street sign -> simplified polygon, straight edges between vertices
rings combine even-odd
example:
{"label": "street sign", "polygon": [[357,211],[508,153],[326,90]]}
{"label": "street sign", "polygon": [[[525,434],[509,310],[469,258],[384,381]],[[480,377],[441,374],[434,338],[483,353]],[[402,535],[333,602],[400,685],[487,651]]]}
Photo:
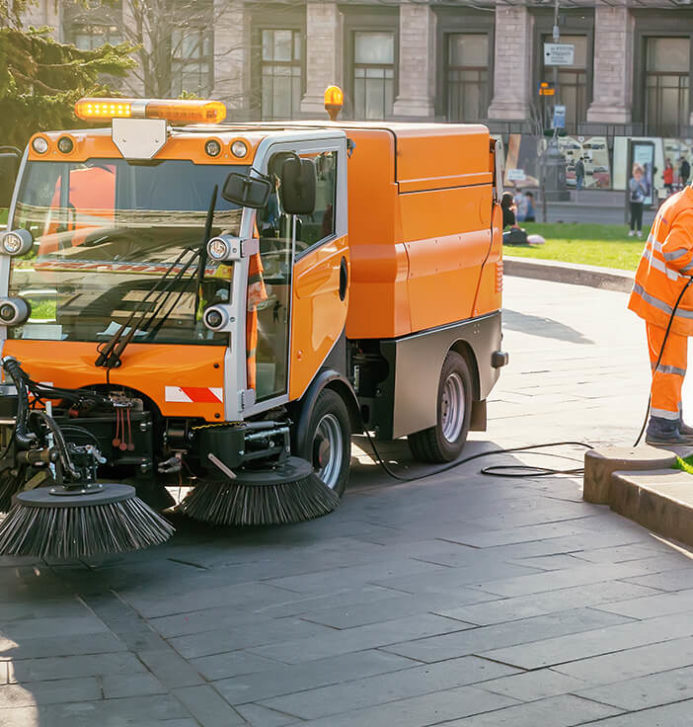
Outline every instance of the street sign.
{"label": "street sign", "polygon": [[548,43],[544,43],[544,66],[572,66],[574,63],[574,52],[575,46],[572,44]]}
{"label": "street sign", "polygon": [[525,181],[526,177],[525,170],[516,168],[514,169],[507,169],[507,178],[508,182],[512,182]]}
{"label": "street sign", "polygon": [[565,123],[566,109],[565,105],[554,105],[553,124],[553,129],[565,129]]}

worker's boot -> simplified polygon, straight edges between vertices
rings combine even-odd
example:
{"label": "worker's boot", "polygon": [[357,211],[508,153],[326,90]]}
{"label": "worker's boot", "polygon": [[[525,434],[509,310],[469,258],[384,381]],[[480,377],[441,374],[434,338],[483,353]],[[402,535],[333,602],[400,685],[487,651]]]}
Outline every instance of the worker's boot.
{"label": "worker's boot", "polygon": [[646,432],[646,443],[655,446],[693,446],[693,430],[687,427],[685,428],[692,433],[683,435],[679,428],[679,420],[671,420],[659,417],[651,416],[649,420]]}
{"label": "worker's boot", "polygon": [[683,421],[681,417],[678,422],[678,428],[681,435],[688,437],[693,437],[693,427],[687,426]]}

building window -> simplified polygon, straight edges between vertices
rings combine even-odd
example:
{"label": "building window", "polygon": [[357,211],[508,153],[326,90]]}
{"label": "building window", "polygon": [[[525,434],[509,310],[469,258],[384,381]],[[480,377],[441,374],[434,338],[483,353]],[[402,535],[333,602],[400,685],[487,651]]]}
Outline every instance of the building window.
{"label": "building window", "polygon": [[394,89],[395,34],[390,32],[359,32],[354,32],[354,64],[353,68],[354,112],[357,119],[383,120],[392,114]]}
{"label": "building window", "polygon": [[70,34],[71,40],[78,49],[85,50],[92,50],[98,48],[107,43],[113,45],[117,45],[123,41],[122,34],[119,28],[114,25],[108,25],[86,24],[78,23],[72,26]]}
{"label": "building window", "polygon": [[263,29],[261,33],[262,54],[261,59],[261,83],[262,87],[261,104],[262,119],[287,119],[296,118],[299,112],[302,90],[302,35],[298,30],[282,29]]}
{"label": "building window", "polygon": [[171,35],[171,93],[177,96],[184,92],[205,95],[210,93],[213,83],[212,71],[213,65],[213,51],[212,34],[210,30],[199,28],[175,28]]}
{"label": "building window", "polygon": [[488,92],[488,34],[451,33],[447,37],[447,57],[445,81],[446,85],[447,117],[448,121],[474,122],[486,118],[489,103]]}
{"label": "building window", "polygon": [[[587,72],[588,40],[587,36],[579,36],[561,35],[559,43],[564,44],[570,44],[574,46],[574,63],[570,66],[557,66],[557,79],[558,85],[556,103],[566,106],[565,124],[567,132],[576,131],[578,124],[586,120],[587,102]],[[553,67],[545,65],[542,80],[553,81]],[[546,44],[553,42],[551,36],[544,36],[543,40]]]}
{"label": "building window", "polygon": [[645,98],[645,117],[648,134],[669,137],[677,137],[684,134],[684,128],[688,126],[689,104],[690,42],[689,37],[648,37],[646,41]]}

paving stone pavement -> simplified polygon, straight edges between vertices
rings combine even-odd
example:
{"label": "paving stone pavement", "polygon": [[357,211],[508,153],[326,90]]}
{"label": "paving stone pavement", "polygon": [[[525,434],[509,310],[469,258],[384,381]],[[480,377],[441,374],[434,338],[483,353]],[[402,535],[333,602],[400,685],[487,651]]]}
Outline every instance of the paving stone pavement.
{"label": "paving stone pavement", "polygon": [[[579,477],[500,478],[481,475],[479,460],[414,483],[394,483],[372,462],[355,439],[352,484],[339,510],[324,519],[280,529],[222,530],[177,519],[178,533],[169,544],[149,551],[95,561],[63,564],[29,559],[0,559],[0,725],[56,727],[232,726],[419,727],[442,724],[469,727],[566,727],[586,724],[613,727],[690,726],[693,703],[693,569],[689,550],[656,536],[600,506],[582,502]],[[506,278],[505,346],[512,358],[489,402],[489,432],[472,434],[468,453],[558,440],[631,445],[646,405],[648,373],[643,325],[625,310],[626,294],[517,278]],[[577,466],[583,450],[573,445],[559,450],[566,460],[519,453],[492,461]],[[405,442],[382,447],[385,457],[407,472],[425,471],[410,460]]]}

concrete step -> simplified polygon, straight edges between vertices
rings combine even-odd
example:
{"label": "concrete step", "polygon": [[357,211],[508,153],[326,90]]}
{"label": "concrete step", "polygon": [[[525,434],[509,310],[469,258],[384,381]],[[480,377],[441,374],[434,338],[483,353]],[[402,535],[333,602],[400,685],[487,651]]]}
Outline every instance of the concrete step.
{"label": "concrete step", "polygon": [[[693,547],[693,475],[671,468],[675,460],[674,452],[645,446],[633,449],[621,448],[604,448],[587,452],[585,460],[585,475],[583,496],[586,501],[608,504],[613,510],[655,532]],[[675,452],[681,456],[688,456],[693,450],[688,447]]]}

